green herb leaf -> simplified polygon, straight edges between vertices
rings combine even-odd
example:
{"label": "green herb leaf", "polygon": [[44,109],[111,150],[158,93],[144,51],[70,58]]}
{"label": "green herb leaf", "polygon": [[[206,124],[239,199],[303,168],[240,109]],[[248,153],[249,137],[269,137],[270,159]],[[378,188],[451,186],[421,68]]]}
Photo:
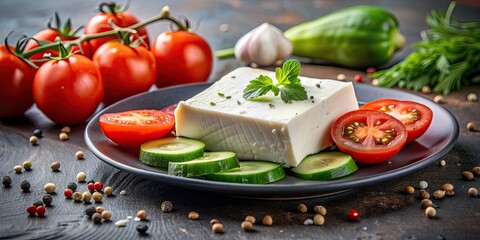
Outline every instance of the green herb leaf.
{"label": "green herb leaf", "polygon": [[290,83],[293,79],[297,79],[300,72],[300,62],[297,60],[287,60],[282,66],[282,68],[276,68],[276,76],[277,82],[278,80],[277,86],[282,85],[289,85]]}
{"label": "green herb leaf", "polygon": [[267,76],[263,75],[261,75],[255,79],[250,81],[243,93],[243,97],[246,99],[252,98],[256,98],[264,95],[270,91],[271,89],[272,91],[273,82],[271,78]]}
{"label": "green herb leaf", "polygon": [[285,102],[291,102],[292,100],[296,101],[305,100],[308,98],[307,93],[304,88],[301,84],[290,84],[289,87],[284,87],[280,89],[281,95],[281,99]]}

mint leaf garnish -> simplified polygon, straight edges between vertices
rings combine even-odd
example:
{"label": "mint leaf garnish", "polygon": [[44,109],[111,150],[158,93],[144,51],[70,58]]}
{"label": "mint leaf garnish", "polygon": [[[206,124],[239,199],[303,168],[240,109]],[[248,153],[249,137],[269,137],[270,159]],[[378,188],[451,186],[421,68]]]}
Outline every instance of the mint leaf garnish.
{"label": "mint leaf garnish", "polygon": [[287,60],[282,66],[281,68],[276,68],[275,75],[277,82],[276,84],[273,84],[273,80],[268,76],[262,75],[250,81],[246,88],[245,87],[243,97],[246,99],[257,98],[266,94],[271,91],[273,92],[274,96],[278,96],[279,92],[281,99],[285,102],[307,100],[307,94],[298,77],[300,70],[300,62],[297,60]]}

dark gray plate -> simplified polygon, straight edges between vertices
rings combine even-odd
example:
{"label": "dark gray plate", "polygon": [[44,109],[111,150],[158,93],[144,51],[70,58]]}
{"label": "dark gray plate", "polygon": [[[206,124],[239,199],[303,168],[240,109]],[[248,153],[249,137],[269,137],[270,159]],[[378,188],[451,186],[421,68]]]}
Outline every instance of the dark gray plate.
{"label": "dark gray plate", "polygon": [[348,191],[348,190],[375,184],[403,176],[435,162],[443,156],[447,154],[454,145],[458,137],[459,129],[457,121],[445,108],[425,98],[406,92],[398,90],[374,87],[363,84],[355,84],[355,91],[360,104],[380,98],[391,98],[416,101],[424,104],[431,108],[434,114],[433,120],[427,132],[414,142],[408,144],[388,162],[375,165],[359,165],[359,170],[353,174],[343,178],[326,181],[308,181],[299,179],[293,176],[287,170],[287,176],[279,182],[266,185],[240,184],[210,181],[199,178],[185,178],[167,175],[167,171],[142,164],[138,159],[138,152],[115,145],[106,138],[99,127],[99,115],[106,113],[138,109],[159,109],[189,98],[207,88],[211,84],[195,84],[169,88],[137,95],[123,100],[108,107],[99,113],[88,123],[85,133],[85,140],[87,145],[95,155],[105,162],[121,170],[140,176],[174,186],[250,198],[289,199],[303,198],[321,196]]}

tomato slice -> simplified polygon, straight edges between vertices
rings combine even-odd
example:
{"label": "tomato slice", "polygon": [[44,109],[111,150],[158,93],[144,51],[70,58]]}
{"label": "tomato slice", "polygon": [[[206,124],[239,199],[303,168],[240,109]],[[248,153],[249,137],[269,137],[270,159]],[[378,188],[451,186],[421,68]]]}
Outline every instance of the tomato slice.
{"label": "tomato slice", "polygon": [[380,163],[386,161],[398,153],[405,144],[407,139],[407,131],[405,126],[397,119],[385,113],[379,111],[369,110],[364,110],[360,109],[349,112],[343,115],[334,122],[331,129],[331,134],[333,139],[337,146],[341,151],[351,155],[353,159],[361,163],[372,164]]}
{"label": "tomato slice", "polygon": [[173,115],[164,112],[159,110],[133,110],[117,113],[108,113],[101,115],[99,121],[101,129],[107,138],[118,145],[130,147],[138,147],[143,143],[163,137],[170,132],[175,123]]}
{"label": "tomato slice", "polygon": [[393,116],[402,122],[406,127],[408,134],[407,143],[411,142],[415,140],[425,133],[430,125],[433,117],[433,113],[431,109],[424,105],[417,102],[409,101],[403,101],[392,99],[380,99],[368,103],[362,106],[361,109],[366,109],[379,111],[384,112],[388,114]]}

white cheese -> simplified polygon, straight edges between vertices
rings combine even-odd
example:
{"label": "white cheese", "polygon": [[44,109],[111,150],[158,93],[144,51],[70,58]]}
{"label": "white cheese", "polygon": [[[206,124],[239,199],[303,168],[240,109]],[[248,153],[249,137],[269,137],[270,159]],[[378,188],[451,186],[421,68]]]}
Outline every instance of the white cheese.
{"label": "white cheese", "polygon": [[330,129],[332,122],[344,113],[359,108],[352,83],[332,80],[299,77],[307,92],[308,100],[286,103],[281,100],[280,96],[267,95],[255,100],[247,100],[243,98],[243,91],[250,81],[261,74],[269,76],[276,81],[274,72],[257,69],[241,67],[228,74],[207,89],[188,100],[180,102],[175,112],[177,135],[201,140],[205,142],[207,151],[235,151],[239,160],[260,160],[277,162],[287,166],[297,166],[306,156],[320,151],[332,145],[332,140],[330,136]]}

